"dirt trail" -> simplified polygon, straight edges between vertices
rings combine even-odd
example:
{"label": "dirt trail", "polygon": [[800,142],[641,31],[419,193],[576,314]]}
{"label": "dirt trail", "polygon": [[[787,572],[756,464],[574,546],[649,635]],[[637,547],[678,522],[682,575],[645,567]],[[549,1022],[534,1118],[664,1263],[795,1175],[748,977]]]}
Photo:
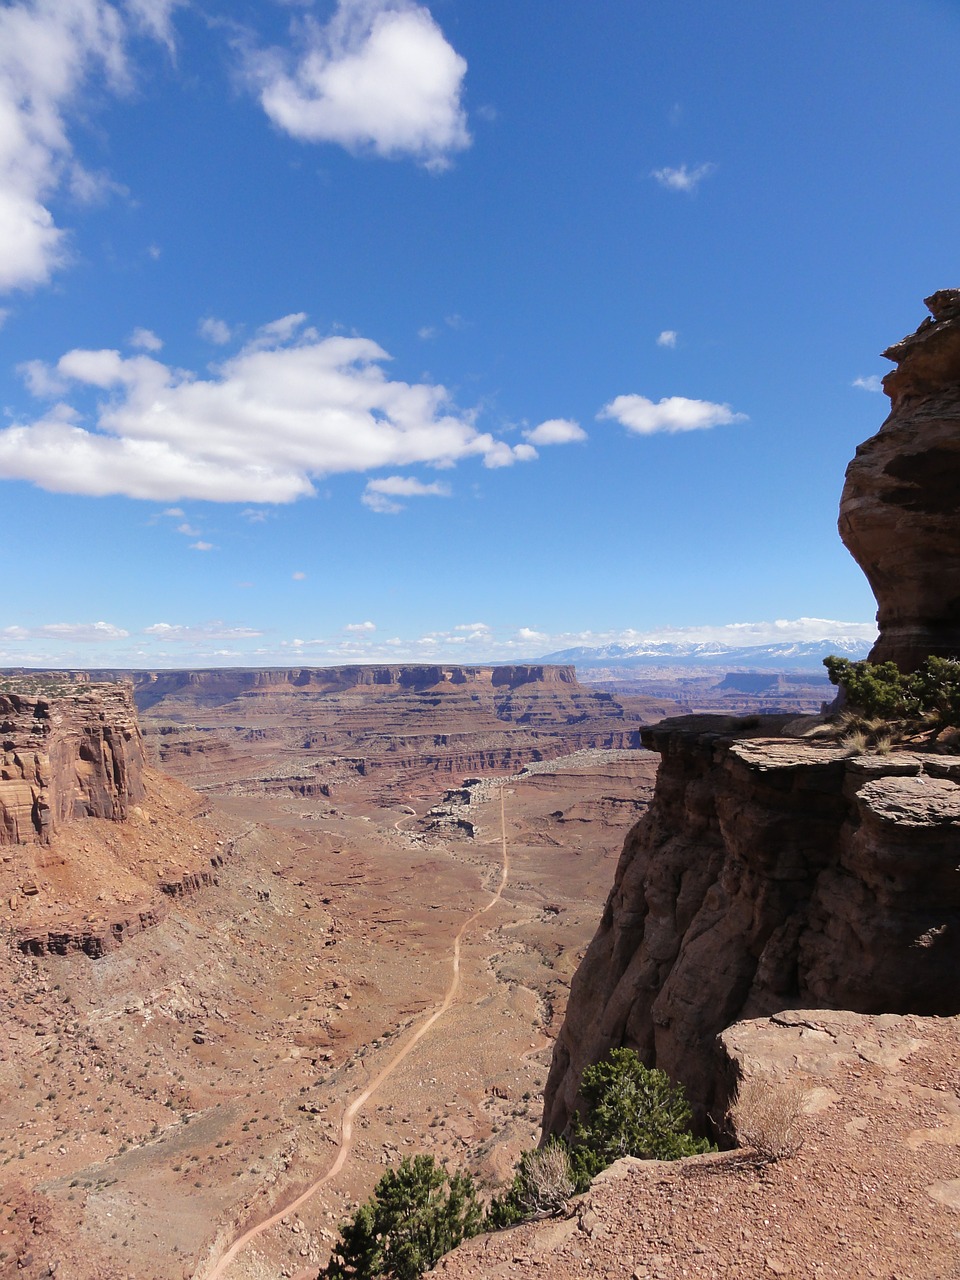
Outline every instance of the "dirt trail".
{"label": "dirt trail", "polygon": [[420,1025],[366,1088],[347,1106],[342,1117],[340,1141],[334,1162],[326,1172],[306,1188],[298,1197],[283,1205],[267,1218],[238,1237],[206,1275],[205,1280],[222,1280],[237,1255],[252,1241],[281,1222],[284,1217],[296,1211],[339,1173],[348,1159],[353,1136],[353,1122],[358,1113],[439,1019],[449,1010],[455,999],[460,985],[460,960],[462,939],[469,928],[498,903],[508,882],[510,866],[505,824],[504,791],[500,786],[501,843],[502,859],[500,880],[494,894],[486,904],[464,921],[454,939],[451,980],[443,1000]]}

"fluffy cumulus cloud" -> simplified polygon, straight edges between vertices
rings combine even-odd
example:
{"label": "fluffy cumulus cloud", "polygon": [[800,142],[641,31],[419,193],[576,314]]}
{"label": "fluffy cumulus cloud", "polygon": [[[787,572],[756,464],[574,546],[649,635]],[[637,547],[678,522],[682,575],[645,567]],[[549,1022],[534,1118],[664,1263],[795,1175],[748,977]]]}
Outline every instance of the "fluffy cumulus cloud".
{"label": "fluffy cumulus cloud", "polygon": [[154,352],[161,351],[164,342],[152,331],[138,326],[133,331],[129,339],[129,345],[136,349]]}
{"label": "fluffy cumulus cloud", "polygon": [[[463,459],[480,458],[487,467],[500,467],[537,456],[531,444],[511,445],[475,428],[470,414],[454,411],[443,386],[389,380],[382,367],[389,357],[375,342],[359,337],[321,337],[297,315],[269,324],[242,350],[204,379],[143,354],[125,357],[115,350],[72,350],[51,367],[31,362],[27,379],[34,388],[54,395],[69,387],[80,397],[100,394],[95,412],[87,419],[74,404],[60,399],[37,419],[0,429],[0,477],[30,481],[50,491],[95,495],[117,494],[166,502],[187,499],[233,502],[285,503],[314,493],[313,477],[419,464],[450,466]],[[389,476],[370,490],[386,499],[441,493],[443,489]]]}
{"label": "fluffy cumulus cloud", "polygon": [[451,493],[450,487],[442,482],[425,483],[415,478],[395,475],[369,481],[362,496],[362,502],[372,510],[380,514],[396,514],[404,509],[403,504],[397,498],[423,497],[428,496],[449,497]]}
{"label": "fluffy cumulus cloud", "polygon": [[630,431],[642,435],[683,432],[748,421],[746,414],[734,412],[729,404],[721,404],[675,396],[663,398],[657,403],[641,395],[619,395],[600,411],[598,418],[618,421]]}
{"label": "fluffy cumulus cloud", "polygon": [[656,344],[661,347],[671,349],[676,348],[678,337],[678,333],[673,330],[663,330],[658,336],[656,340]]}
{"label": "fluffy cumulus cloud", "polygon": [[376,631],[376,625],[371,621],[365,621],[360,623],[346,624],[343,629],[347,633],[365,634]]}
{"label": "fluffy cumulus cloud", "polygon": [[717,166],[712,163],[705,163],[689,169],[685,163],[676,168],[666,167],[653,171],[651,176],[662,186],[669,190],[684,192],[691,194],[698,188],[702,181],[716,171]]}
{"label": "fluffy cumulus cloud", "polygon": [[447,167],[453,154],[471,144],[460,96],[467,63],[450,45],[427,8],[410,0],[338,0],[337,10],[325,25],[308,16],[294,24],[301,48],[294,54],[274,49],[252,56],[249,67],[266,114],[281,128],[300,140],[337,143],[353,151],[371,151],[385,157],[409,156],[433,169]]}
{"label": "fluffy cumulus cloud", "polygon": [[69,118],[85,86],[96,78],[120,93],[132,82],[124,42],[131,31],[140,31],[173,47],[170,14],[180,0],[126,0],[123,6],[102,0],[15,0],[0,7],[0,291],[32,287],[46,282],[68,257],[67,235],[56,223],[48,204],[59,188],[67,189],[75,199],[87,202],[119,189],[106,175],[89,173],[75,160],[69,134]]}
{"label": "fluffy cumulus cloud", "polygon": [[576,421],[565,419],[552,419],[543,422],[533,428],[523,432],[525,439],[535,446],[554,445],[585,441],[589,437]]}

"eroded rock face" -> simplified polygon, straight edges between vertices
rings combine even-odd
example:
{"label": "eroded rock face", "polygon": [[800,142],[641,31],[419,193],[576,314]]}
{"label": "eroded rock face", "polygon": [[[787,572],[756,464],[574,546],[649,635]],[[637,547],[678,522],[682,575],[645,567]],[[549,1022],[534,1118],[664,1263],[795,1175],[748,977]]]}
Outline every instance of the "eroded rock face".
{"label": "eroded rock face", "polygon": [[716,1035],[733,1022],[806,1005],[871,1013],[954,1015],[960,1011],[960,870],[960,759],[914,752],[851,758],[843,749],[780,736],[784,718],[766,717],[752,730],[719,718],[688,716],[643,730],[644,744],[662,754],[653,805],[627,838],[599,928],[574,978],[545,1093],[544,1132],[563,1132],[576,1103],[581,1071],[613,1047],[627,1045],[686,1086],[701,1123],[723,1092],[713,1047]]}
{"label": "eroded rock face", "polygon": [[891,400],[891,413],[876,435],[861,445],[849,466],[840,506],[839,527],[841,538],[865,574],[878,601],[879,638],[870,656],[873,661],[893,660],[905,671],[914,669],[929,655],[960,656],[960,385],[960,290],[942,290],[925,300],[932,315],[914,333],[882,353],[898,365],[884,380],[884,389]]}
{"label": "eroded rock face", "polygon": [[0,844],[49,843],[58,826],[84,817],[123,820],[129,807],[143,797],[143,748],[130,686],[59,683],[47,689],[30,689],[30,681],[11,679],[0,685]]}

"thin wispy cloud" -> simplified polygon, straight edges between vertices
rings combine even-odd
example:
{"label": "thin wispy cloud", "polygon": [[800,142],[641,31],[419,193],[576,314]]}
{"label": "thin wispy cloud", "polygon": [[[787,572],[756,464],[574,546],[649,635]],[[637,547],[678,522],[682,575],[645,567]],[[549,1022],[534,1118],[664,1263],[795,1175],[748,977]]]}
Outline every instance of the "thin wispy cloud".
{"label": "thin wispy cloud", "polygon": [[656,345],[663,348],[672,349],[676,348],[678,339],[678,335],[677,331],[671,330],[662,330],[656,340]]}
{"label": "thin wispy cloud", "polygon": [[747,415],[733,411],[730,405],[675,396],[663,398],[657,403],[641,395],[618,395],[597,414],[598,419],[615,420],[635,434],[673,433],[704,429],[748,421]]}
{"label": "thin wispy cloud", "polygon": [[666,167],[652,171],[651,175],[660,185],[669,190],[690,193],[695,192],[703,180],[715,172],[718,167],[712,163],[705,163],[689,169],[685,163],[676,168]]}
{"label": "thin wispy cloud", "polygon": [[105,640],[110,641],[128,638],[130,634],[126,629],[101,621],[90,623],[54,623],[33,627],[10,626],[0,629],[0,638],[7,640],[48,639],[69,642],[91,643]]}
{"label": "thin wispy cloud", "polygon": [[284,131],[303,141],[336,143],[352,151],[370,151],[385,158],[410,157],[431,169],[442,169],[471,142],[460,97],[468,64],[450,45],[428,9],[409,0],[338,0],[336,11],[325,25],[306,15],[293,25],[297,50],[268,49],[248,56],[248,70],[267,116]]}
{"label": "thin wispy cloud", "polygon": [[869,392],[883,392],[882,381],[880,375],[872,375],[864,377],[858,377],[852,381],[852,386]]}
{"label": "thin wispy cloud", "polygon": [[198,326],[198,332],[201,337],[216,345],[225,345],[230,342],[233,335],[230,327],[224,320],[210,316],[202,319]]}
{"label": "thin wispy cloud", "polygon": [[[265,325],[245,348],[204,379],[143,354],[125,358],[116,350],[72,350],[51,367],[32,361],[24,372],[35,389],[56,395],[69,388],[107,392],[91,422],[73,405],[61,399],[38,419],[0,429],[0,477],[30,481],[50,491],[100,496],[114,494],[164,501],[199,499],[227,502],[286,503],[315,493],[314,479],[326,475],[423,464],[448,466],[473,457],[492,469],[536,458],[536,450],[528,443],[512,445],[476,428],[471,413],[454,410],[444,386],[388,380],[381,366],[389,357],[376,343],[360,337],[319,337],[298,314]],[[385,499],[443,493],[443,486],[401,487],[394,479],[379,481],[369,491]]]}
{"label": "thin wispy cloud", "polygon": [[142,634],[164,641],[184,643],[213,640],[234,640],[254,638],[261,636],[262,632],[254,628],[239,626],[231,626],[219,620],[197,624],[171,624],[164,622],[159,622],[144,628]]}
{"label": "thin wispy cloud", "polygon": [[403,503],[397,501],[398,498],[425,497],[451,497],[450,486],[441,482],[422,482],[413,477],[399,476],[390,476],[369,481],[361,498],[362,503],[379,514],[397,514],[404,509]]}

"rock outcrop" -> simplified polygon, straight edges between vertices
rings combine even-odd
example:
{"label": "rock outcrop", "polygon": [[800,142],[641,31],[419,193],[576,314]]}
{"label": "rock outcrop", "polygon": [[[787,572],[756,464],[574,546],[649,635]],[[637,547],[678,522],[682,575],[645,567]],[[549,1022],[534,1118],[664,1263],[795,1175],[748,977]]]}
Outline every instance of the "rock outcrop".
{"label": "rock outcrop", "polygon": [[49,843],[60,825],[85,817],[123,820],[130,805],[143,798],[143,747],[130,685],[72,684],[59,679],[4,678],[0,692],[0,844]]}
{"label": "rock outcrop", "polygon": [[741,723],[691,716],[643,730],[644,744],[662,755],[653,805],[627,838],[600,925],[574,979],[545,1094],[544,1132],[563,1132],[576,1102],[582,1069],[615,1046],[626,1045],[685,1085],[701,1122],[724,1092],[716,1069],[715,1036],[733,1022],[803,1005],[859,1011],[951,1015],[960,1012],[960,870],[960,758],[916,752],[851,757],[848,749],[782,737],[783,718]]}
{"label": "rock outcrop", "polygon": [[925,301],[932,315],[915,332],[883,353],[898,366],[882,380],[892,411],[876,435],[860,446],[847,471],[840,509],[839,528],[843,541],[867,577],[878,602],[879,637],[870,655],[872,661],[894,660],[904,671],[913,670],[929,655],[960,657],[960,520],[956,517],[960,488],[960,290],[940,290]]}

